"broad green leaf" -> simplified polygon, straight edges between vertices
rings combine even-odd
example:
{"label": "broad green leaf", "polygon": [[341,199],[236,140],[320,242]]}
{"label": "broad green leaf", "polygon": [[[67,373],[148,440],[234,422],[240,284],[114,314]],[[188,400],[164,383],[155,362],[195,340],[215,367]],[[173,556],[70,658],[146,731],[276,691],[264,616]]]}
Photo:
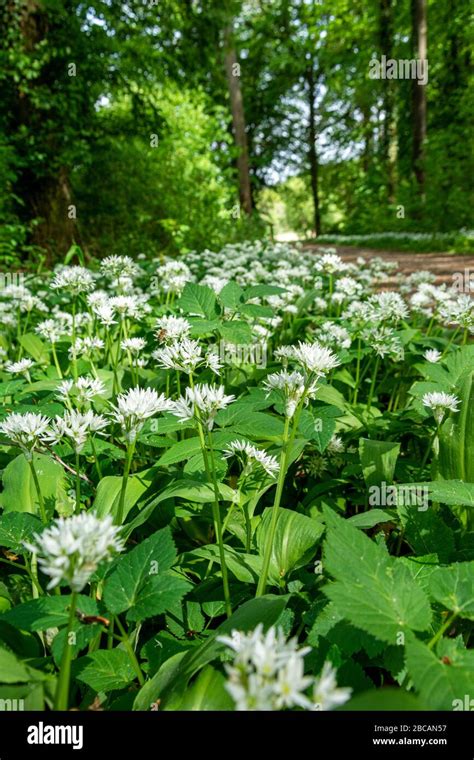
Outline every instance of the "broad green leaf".
{"label": "broad green leaf", "polygon": [[262,284],[258,285],[251,286],[245,290],[244,298],[247,301],[254,298],[260,298],[273,295],[278,295],[285,292],[285,288],[278,286]]}
{"label": "broad green leaf", "polygon": [[429,585],[431,596],[448,610],[454,612],[460,617],[474,620],[474,562],[453,563],[448,567],[439,568],[431,574]]}
{"label": "broad green leaf", "polygon": [[400,504],[397,509],[403,527],[405,531],[405,539],[417,555],[423,555],[433,553],[437,553],[441,561],[449,561],[454,551],[454,537],[452,529],[445,523],[439,513],[435,511],[432,505],[425,509],[414,506],[408,507]]}
{"label": "broad green leaf", "polygon": [[422,701],[413,695],[400,688],[389,687],[385,687],[380,689],[374,689],[356,695],[348,702],[335,710],[339,711],[422,711],[426,709]]}
{"label": "broad green leaf", "polygon": [[[103,517],[109,514],[115,514],[119,504],[122,481],[122,477],[118,476],[106,476],[101,479],[97,488],[96,496],[94,502],[94,509],[99,517]],[[124,518],[126,516],[149,487],[153,479],[153,471],[150,469],[132,475],[128,477],[127,481],[124,504]]]}
{"label": "broad green leaf", "polygon": [[[305,565],[315,555],[318,544],[324,529],[323,525],[315,520],[289,509],[279,508],[278,513],[276,531],[272,546],[272,550],[269,575],[272,581],[277,584],[283,580],[287,580],[290,573],[294,570]],[[257,531],[257,545],[259,554],[263,559],[273,513],[273,508],[266,508],[264,512]]]}
{"label": "broad green leaf", "polygon": [[25,350],[36,362],[45,364],[49,363],[49,352],[46,346],[40,338],[35,333],[27,333],[20,338],[20,342]]}
{"label": "broad green leaf", "polygon": [[431,710],[447,710],[460,709],[456,706],[457,702],[464,702],[465,695],[474,695],[474,651],[458,650],[457,656],[453,658],[452,653],[448,663],[443,662],[440,658],[422,642],[414,638],[406,643],[406,665],[410,676],[422,702]]}
{"label": "broad green leaf", "polygon": [[364,530],[369,529],[381,523],[397,521],[398,517],[395,511],[384,510],[375,508],[372,508],[365,512],[353,516],[348,519],[348,523],[353,526]]}
{"label": "broad green leaf", "polygon": [[[40,631],[55,627],[60,627],[67,624],[69,617],[70,595],[44,596],[23,603],[0,615],[0,622],[4,621],[24,631]],[[87,615],[95,615],[99,614],[96,601],[85,595],[78,595],[77,600],[77,608]]]}
{"label": "broad green leaf", "polygon": [[225,688],[227,680],[223,673],[208,665],[199,674],[196,680],[186,691],[185,695],[178,708],[179,710],[192,711],[232,711],[234,708],[234,703],[231,697]]}
{"label": "broad green leaf", "polygon": [[392,483],[396,464],[400,449],[400,444],[395,442],[371,440],[371,439],[359,438],[359,453],[364,479],[367,487],[377,486],[384,482],[389,484]]}
{"label": "broad green leaf", "polygon": [[[6,512],[12,511],[39,514],[39,504],[36,489],[29,465],[24,456],[20,454],[8,464],[3,473],[3,483],[4,489],[0,496],[0,504]],[[64,471],[61,465],[49,456],[43,454],[35,453],[33,459],[47,513],[52,515],[55,508],[60,511],[67,502],[66,482]]]}
{"label": "broad green leaf", "polygon": [[104,601],[108,610],[116,615],[129,610],[127,617],[130,620],[141,620],[163,612],[184,595],[190,586],[187,582],[168,573],[176,558],[176,551],[169,527],[156,532],[118,560],[105,580]]}
{"label": "broad green leaf", "polygon": [[435,481],[419,482],[397,485],[397,489],[428,489],[429,496],[432,501],[455,506],[463,506],[474,507],[474,482],[465,482],[458,480],[439,480]]}
{"label": "broad green leaf", "polygon": [[249,344],[253,340],[250,326],[247,322],[235,320],[222,322],[219,328],[220,334],[225,342],[235,344]]}
{"label": "broad green leaf", "polygon": [[[471,484],[474,484],[474,459],[472,455],[474,448],[474,370],[471,370],[465,377],[462,383],[454,389],[460,400],[459,411],[446,419],[441,427],[439,449],[439,472],[441,477],[446,480],[461,480]],[[474,485],[471,486],[474,492]]]}
{"label": "broad green leaf", "polygon": [[334,603],[335,607],[350,623],[382,640],[396,645],[398,633],[412,629],[419,631],[427,630],[431,621],[431,610],[427,596],[413,578],[403,563],[390,557],[382,547],[369,539],[366,535],[326,507],[324,511],[327,524],[327,537],[324,548],[323,566],[337,581],[324,586],[324,592]]}
{"label": "broad green leaf", "polygon": [[25,664],[18,659],[15,655],[4,648],[0,644],[0,683],[16,683],[27,682],[31,680],[31,673]]}
{"label": "broad green leaf", "polygon": [[136,679],[136,674],[127,654],[123,649],[117,648],[110,650],[98,650],[76,661],[76,679],[90,686],[95,692],[107,692],[124,688]]}
{"label": "broad green leaf", "polygon": [[7,512],[0,516],[0,545],[20,554],[25,553],[24,542],[31,542],[35,533],[40,533],[42,528],[42,523],[38,518],[31,514],[24,512]]}
{"label": "broad green leaf", "polygon": [[212,289],[207,286],[200,285],[188,282],[185,286],[177,305],[187,314],[200,316],[205,318],[211,320],[216,316],[216,295]]}
{"label": "broad green leaf", "polygon": [[220,302],[226,307],[235,311],[237,310],[242,300],[244,291],[236,282],[230,281],[220,290],[219,297]]}

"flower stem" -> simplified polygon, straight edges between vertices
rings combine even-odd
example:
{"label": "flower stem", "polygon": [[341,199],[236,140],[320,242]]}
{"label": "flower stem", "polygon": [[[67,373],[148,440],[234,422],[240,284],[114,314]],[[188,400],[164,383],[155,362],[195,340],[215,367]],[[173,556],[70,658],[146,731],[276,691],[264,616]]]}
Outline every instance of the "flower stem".
{"label": "flower stem", "polygon": [[135,441],[132,441],[127,447],[126,459],[122,481],[118,508],[116,524],[122,525],[123,521],[124,505],[126,492],[126,488],[135,447]]}
{"label": "flower stem", "polygon": [[[283,438],[283,444],[280,459],[280,467],[272,512],[270,527],[265,548],[263,566],[257,587],[256,596],[258,597],[265,594],[268,574],[278,517],[278,513],[286,474],[287,462],[289,447],[289,439],[288,435],[290,418],[286,416]],[[293,434],[291,440],[295,437]]]}
{"label": "flower stem", "polygon": [[381,356],[377,355],[375,362],[372,378],[371,386],[370,389],[367,404],[367,411],[370,411],[372,403],[378,371],[380,361],[380,357]]}
{"label": "flower stem", "polygon": [[53,341],[52,346],[52,352],[54,363],[60,379],[62,379],[63,375],[59,364],[55,346],[55,344]]}
{"label": "flower stem", "polygon": [[44,501],[34,463],[33,458],[29,460],[29,464],[35,487],[38,499],[41,517],[43,523],[47,525],[47,519],[44,502]]}
{"label": "flower stem", "polygon": [[453,612],[447,619],[443,625],[439,629],[427,645],[429,649],[432,649],[445,632],[451,627],[455,619],[457,618],[458,614],[457,612]]}
{"label": "flower stem", "polygon": [[77,514],[80,510],[81,504],[81,495],[80,472],[80,456],[78,451],[76,449],[75,456],[75,460],[76,476],[75,480],[76,500],[76,510]]}
{"label": "flower stem", "polygon": [[140,686],[142,686],[146,683],[139,663],[134,650],[131,644],[127,633],[125,629],[121,623],[118,616],[114,616],[114,619],[120,631],[121,635],[121,639],[126,649],[131,663],[137,675]]}
{"label": "flower stem", "polygon": [[214,491],[213,514],[216,536],[219,548],[225,603],[227,617],[231,617],[232,611],[227,566],[226,564],[223,537],[223,532],[220,514],[219,503],[219,493],[215,470],[215,461],[211,435],[210,431],[208,437],[210,461],[210,467],[207,452],[205,457],[205,443],[201,423],[198,424],[201,429],[202,439],[201,446],[204,442],[203,453],[204,460],[207,465],[208,478],[212,481]]}
{"label": "flower stem", "polygon": [[68,704],[70,677],[73,645],[69,641],[70,635],[75,617],[77,598],[77,593],[72,591],[69,612],[69,617],[64,647],[61,660],[60,669],[55,697],[54,706],[54,710],[68,710]]}

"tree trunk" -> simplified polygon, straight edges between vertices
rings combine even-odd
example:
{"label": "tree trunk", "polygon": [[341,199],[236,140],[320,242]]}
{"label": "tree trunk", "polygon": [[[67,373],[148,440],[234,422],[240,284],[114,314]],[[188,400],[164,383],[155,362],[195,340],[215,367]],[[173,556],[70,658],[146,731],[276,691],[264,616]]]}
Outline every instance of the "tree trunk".
{"label": "tree trunk", "polygon": [[238,62],[232,32],[232,26],[228,25],[224,31],[224,47],[225,67],[231,105],[234,139],[238,152],[237,163],[239,182],[239,190],[240,204],[243,211],[249,216],[252,212],[252,198],[250,177],[248,144],[243,100],[240,82],[240,66]]}
{"label": "tree trunk", "polygon": [[[414,79],[413,84],[413,171],[417,182],[419,197],[423,202],[425,195],[425,188],[424,147],[427,131],[427,107],[425,86]],[[412,33],[414,54],[418,60],[427,61],[427,0],[412,0]]]}
{"label": "tree trunk", "polygon": [[317,151],[316,146],[317,133],[316,126],[316,86],[313,68],[313,64],[307,67],[306,77],[308,88],[309,118],[308,129],[308,156],[310,168],[310,172],[311,186],[314,210],[314,225],[316,238],[321,234],[321,223],[319,193],[319,168]]}
{"label": "tree trunk", "polygon": [[[384,78],[383,83],[384,90],[383,95],[384,123],[382,133],[382,153],[385,166],[387,194],[390,202],[394,202],[395,185],[394,172],[394,161],[393,150],[395,143],[394,108],[394,95],[393,80]],[[386,56],[387,61],[392,58],[393,37],[392,0],[380,0],[380,24],[379,33],[381,54]]]}
{"label": "tree trunk", "polygon": [[[51,171],[46,158],[41,171],[28,169],[28,155],[25,155],[25,169],[20,171],[15,186],[15,193],[22,199],[23,205],[20,214],[25,223],[35,222],[32,228],[31,242],[44,248],[50,253],[65,253],[74,241],[79,241],[79,236],[75,216],[72,204],[68,170],[64,165]],[[48,36],[49,24],[47,12],[41,2],[34,0],[27,0],[23,6],[19,21],[22,38],[22,45],[26,55],[33,55],[38,44],[44,43]],[[33,99],[19,87],[16,92],[12,112],[13,117],[12,132],[18,132],[25,126],[29,132],[41,134],[41,123],[44,118],[44,111],[37,110]],[[48,89],[51,84],[42,73],[38,80],[38,86]],[[54,153],[54,145],[49,141],[46,154]]]}

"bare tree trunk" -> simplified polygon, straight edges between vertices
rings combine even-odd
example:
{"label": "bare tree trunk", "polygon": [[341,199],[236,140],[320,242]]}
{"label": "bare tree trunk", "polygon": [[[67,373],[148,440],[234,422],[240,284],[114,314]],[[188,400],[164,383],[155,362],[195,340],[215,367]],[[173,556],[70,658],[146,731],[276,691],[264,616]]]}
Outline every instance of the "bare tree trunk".
{"label": "bare tree trunk", "polygon": [[252,212],[252,200],[250,176],[248,143],[247,139],[244,107],[240,81],[240,66],[238,62],[232,32],[232,26],[228,25],[224,31],[224,45],[225,67],[231,105],[234,139],[238,152],[237,163],[239,182],[239,190],[240,204],[243,211],[249,216]]}
{"label": "bare tree trunk", "polygon": [[[46,161],[42,172],[32,171],[27,166],[20,172],[15,188],[16,193],[23,201],[22,215],[26,223],[36,220],[31,237],[31,242],[47,249],[50,253],[65,253],[74,241],[79,237],[71,195],[68,169],[63,165],[55,171],[50,171]],[[42,3],[37,0],[25,0],[19,21],[23,47],[26,53],[32,54],[38,45],[47,39],[49,29],[47,12]],[[43,112],[38,112],[32,98],[18,87],[14,106],[13,129],[18,130],[25,126],[30,130],[34,130],[37,123],[44,118]],[[48,87],[49,83],[42,74],[39,80],[39,85]]]}
{"label": "bare tree trunk", "polygon": [[306,76],[308,88],[309,117],[308,130],[308,154],[310,169],[311,186],[314,210],[314,225],[316,237],[321,234],[321,223],[319,193],[319,168],[317,151],[316,146],[317,133],[316,126],[316,86],[313,68],[313,62],[307,69]]}
{"label": "bare tree trunk", "polygon": [[[413,170],[417,182],[420,199],[424,201],[425,193],[424,144],[426,139],[427,129],[427,106],[425,86],[414,79],[413,84]],[[412,0],[412,25],[413,47],[416,58],[427,62],[427,0]]]}
{"label": "bare tree trunk", "polygon": [[[395,184],[394,173],[394,164],[392,150],[395,141],[394,126],[394,95],[393,82],[389,78],[382,81],[384,86],[383,101],[384,114],[385,118],[382,133],[382,151],[386,174],[387,195],[390,202],[394,201]],[[381,53],[386,56],[387,60],[392,58],[393,37],[392,6],[392,0],[380,0],[380,30],[379,32]]]}

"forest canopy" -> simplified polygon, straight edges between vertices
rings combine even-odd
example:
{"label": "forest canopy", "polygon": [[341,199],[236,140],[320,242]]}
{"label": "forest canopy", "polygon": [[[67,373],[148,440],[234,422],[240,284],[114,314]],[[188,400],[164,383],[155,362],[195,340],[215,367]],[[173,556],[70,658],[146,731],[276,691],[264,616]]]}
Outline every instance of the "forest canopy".
{"label": "forest canopy", "polygon": [[[356,234],[391,231],[446,232],[469,226],[473,144],[466,131],[472,109],[469,39],[469,5],[461,0],[443,3],[426,0],[175,0],[146,1],[1,0],[0,13],[5,33],[0,50],[1,89],[0,144],[0,254],[7,260],[45,252],[51,258],[63,256],[74,242],[91,254],[173,252],[204,248],[287,229],[296,231],[301,237],[333,233]],[[410,70],[408,64],[425,61],[424,71]]]}

